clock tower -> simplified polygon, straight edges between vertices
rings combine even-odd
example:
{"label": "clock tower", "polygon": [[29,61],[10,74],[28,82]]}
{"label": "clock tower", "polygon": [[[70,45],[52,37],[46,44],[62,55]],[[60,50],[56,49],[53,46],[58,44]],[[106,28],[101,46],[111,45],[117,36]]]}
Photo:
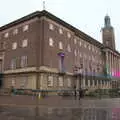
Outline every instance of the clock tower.
{"label": "clock tower", "polygon": [[115,44],[114,31],[113,27],[111,25],[110,18],[107,14],[104,19],[104,28],[102,30],[102,36],[103,44],[107,47],[111,48],[115,50]]}

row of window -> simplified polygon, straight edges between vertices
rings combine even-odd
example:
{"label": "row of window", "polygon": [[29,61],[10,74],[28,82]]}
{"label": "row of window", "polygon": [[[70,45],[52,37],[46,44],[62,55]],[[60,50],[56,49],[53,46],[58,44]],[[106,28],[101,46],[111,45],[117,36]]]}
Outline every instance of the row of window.
{"label": "row of window", "polygon": [[[101,54],[101,52],[97,50],[97,47],[96,49],[92,46],[84,44],[84,46],[87,50],[87,47],[90,51],[91,50],[97,54],[97,52],[100,56]],[[50,37],[49,40],[49,46],[54,47],[54,42],[53,38]],[[63,45],[62,41],[59,41],[59,49],[63,49]],[[68,52],[71,52],[71,47],[69,43],[67,46]],[[82,45],[80,41],[79,42],[80,44],[79,44],[81,48],[81,45]]]}
{"label": "row of window", "polygon": [[[95,56],[89,56],[85,54],[80,52],[80,51],[75,49],[74,52],[75,57],[79,56],[80,57],[84,57],[82,58],[88,59],[93,61],[97,60],[95,58]],[[51,38],[49,38],[49,46],[53,47],[53,39]],[[63,50],[63,45],[61,41],[58,43],[58,45],[59,49]],[[68,52],[72,52],[70,45],[69,43],[67,46],[67,50]],[[102,60],[99,60],[99,63],[102,64]],[[97,56],[96,55],[96,57],[97,57]]]}
{"label": "row of window", "polygon": [[[22,42],[22,47],[27,47],[28,45],[28,39],[24,39]],[[12,44],[12,48],[13,50],[17,49],[17,42],[13,42]]]}
{"label": "row of window", "polygon": [[[21,68],[26,67],[27,67],[28,61],[28,57],[26,56],[21,56],[20,59],[20,66]],[[16,69],[17,65],[17,61],[18,59],[17,58],[13,58],[11,61],[10,68],[13,69],[11,70]]]}
{"label": "row of window", "polygon": [[[49,29],[52,30],[56,29],[55,28],[53,24],[51,22],[49,25]],[[63,34],[63,28],[59,28],[59,34]],[[71,38],[71,36],[70,32],[67,32],[67,37],[70,38]]]}
{"label": "row of window", "polygon": [[[20,85],[20,88],[26,88],[26,87],[28,83],[28,77],[26,75],[25,77],[21,77],[19,85]],[[11,84],[14,88],[16,85],[16,81],[17,83],[15,76],[14,78],[12,78]]]}
{"label": "row of window", "polygon": [[[101,85],[99,84],[104,85],[109,85],[109,81],[103,80],[91,80],[85,79],[83,83],[83,86],[88,86],[99,85],[97,84]],[[53,76],[49,76],[48,79],[47,83],[48,87],[53,87],[54,85],[54,81]],[[58,86],[63,87],[64,85],[64,81],[62,77],[59,77],[58,80]],[[68,77],[67,82],[67,86],[70,87],[72,86],[71,78],[70,80]]]}
{"label": "row of window", "polygon": [[[29,27],[29,25],[25,25],[24,27],[23,25],[23,32],[28,31]],[[18,28],[15,28],[12,33],[13,33],[13,35],[19,34],[17,33],[19,32]],[[9,36],[9,32],[5,32],[7,33],[4,33],[4,38],[8,38]]]}
{"label": "row of window", "polygon": [[[83,40],[82,40],[77,37],[75,38],[74,39],[74,44],[79,44],[80,47],[83,46],[86,48],[89,48],[87,49],[91,50],[96,53],[101,54],[101,52],[99,52],[98,48],[85,41],[83,43]],[[52,30],[54,30],[54,26],[51,22],[49,25],[49,29]],[[63,34],[63,28],[60,27],[59,30],[59,34]],[[55,46],[53,44],[54,42],[52,38],[50,38],[51,44],[51,46]],[[69,32],[67,32],[67,37],[70,38],[71,38],[71,33]]]}
{"label": "row of window", "polygon": [[[53,76],[49,76],[48,79],[47,83],[48,87],[50,87],[54,86],[54,80]],[[59,77],[58,80],[58,86],[63,87],[64,85],[63,77]],[[67,78],[67,83],[68,87],[71,87],[72,83],[71,85],[71,79]]]}

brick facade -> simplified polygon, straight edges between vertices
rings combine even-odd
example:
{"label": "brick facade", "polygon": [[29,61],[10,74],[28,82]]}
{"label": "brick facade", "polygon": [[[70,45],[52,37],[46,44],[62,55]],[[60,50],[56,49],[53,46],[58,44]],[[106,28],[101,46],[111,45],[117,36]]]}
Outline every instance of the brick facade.
{"label": "brick facade", "polygon": [[[7,88],[15,84],[16,89],[21,87],[34,89],[66,89],[73,88],[74,85],[79,84],[84,88],[95,89],[99,87],[104,88],[111,88],[110,79],[105,77],[105,67],[107,63],[109,66],[109,74],[111,74],[113,67],[115,71],[120,71],[120,64],[118,67],[114,62],[120,60],[120,54],[115,50],[108,47],[110,46],[105,46],[81,31],[72,26],[46,11],[41,12],[37,11],[37,12],[31,14],[6,25],[0,28],[0,71],[4,74],[3,81],[3,87]],[[60,53],[64,54],[64,58],[59,55]],[[28,41],[23,46],[24,40]],[[76,77],[82,74],[82,78]],[[61,73],[61,69],[64,71],[64,73]],[[23,61],[22,58],[27,58]],[[26,83],[22,86],[20,85]]]}

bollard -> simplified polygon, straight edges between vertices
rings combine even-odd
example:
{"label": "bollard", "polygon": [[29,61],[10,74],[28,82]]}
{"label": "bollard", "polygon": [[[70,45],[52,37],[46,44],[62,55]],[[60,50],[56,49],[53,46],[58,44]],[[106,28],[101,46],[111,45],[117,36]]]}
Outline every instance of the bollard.
{"label": "bollard", "polygon": [[39,92],[38,95],[38,99],[41,99],[41,92]]}
{"label": "bollard", "polygon": [[33,91],[32,100],[34,100],[35,94]]}

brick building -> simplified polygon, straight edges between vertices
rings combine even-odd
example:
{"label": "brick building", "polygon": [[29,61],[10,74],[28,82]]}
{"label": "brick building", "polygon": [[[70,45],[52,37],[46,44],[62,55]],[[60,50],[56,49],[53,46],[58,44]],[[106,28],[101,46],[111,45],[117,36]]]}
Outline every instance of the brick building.
{"label": "brick building", "polygon": [[105,24],[102,30],[103,40],[103,44],[102,44],[88,35],[84,33],[76,28],[44,10],[40,12],[38,11],[19,19],[4,26],[0,27],[0,60],[1,82],[1,86],[5,88],[9,88],[9,87],[13,86],[17,88],[44,89],[66,89],[73,88],[74,84],[78,87],[93,89],[99,88],[108,88],[112,87],[110,83],[114,82],[114,88],[118,79],[117,77],[111,77],[113,74],[113,72],[116,73],[120,70],[120,53],[116,51],[115,47],[114,30],[111,25],[109,16],[105,16]]}

